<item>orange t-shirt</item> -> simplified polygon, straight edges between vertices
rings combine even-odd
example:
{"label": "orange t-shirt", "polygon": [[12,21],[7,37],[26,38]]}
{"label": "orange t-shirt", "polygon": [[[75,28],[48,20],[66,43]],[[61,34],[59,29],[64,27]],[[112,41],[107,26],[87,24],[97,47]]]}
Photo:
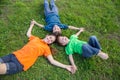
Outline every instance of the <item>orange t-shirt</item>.
{"label": "orange t-shirt", "polygon": [[38,57],[39,56],[45,55],[44,56],[46,57],[51,54],[51,52],[49,46],[47,45],[48,44],[43,41],[41,41],[43,40],[39,38],[34,36],[32,36],[29,38],[29,42],[21,49],[14,52],[13,53],[17,58],[20,63],[24,66],[23,70],[25,71],[33,65]]}

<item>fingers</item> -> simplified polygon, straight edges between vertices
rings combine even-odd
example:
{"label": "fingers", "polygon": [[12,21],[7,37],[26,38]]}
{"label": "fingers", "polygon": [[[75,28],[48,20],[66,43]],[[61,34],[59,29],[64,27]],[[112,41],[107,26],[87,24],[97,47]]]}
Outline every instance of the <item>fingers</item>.
{"label": "fingers", "polygon": [[35,24],[36,22],[33,18],[31,21],[31,24]]}
{"label": "fingers", "polygon": [[72,74],[73,74],[77,71],[77,67],[76,66],[72,66]]}
{"label": "fingers", "polygon": [[75,74],[75,73],[77,69],[74,68],[76,67],[71,66],[70,65],[68,70],[73,74]]}
{"label": "fingers", "polygon": [[71,70],[72,75],[73,73],[74,75],[76,71],[73,67]]}
{"label": "fingers", "polygon": [[33,18],[32,21],[35,21]]}
{"label": "fingers", "polygon": [[79,28],[81,32],[85,30],[84,28]]}
{"label": "fingers", "polygon": [[34,23],[34,21],[31,21],[31,25],[35,24]]}
{"label": "fingers", "polygon": [[77,69],[76,65],[73,65],[74,69],[77,70]]}

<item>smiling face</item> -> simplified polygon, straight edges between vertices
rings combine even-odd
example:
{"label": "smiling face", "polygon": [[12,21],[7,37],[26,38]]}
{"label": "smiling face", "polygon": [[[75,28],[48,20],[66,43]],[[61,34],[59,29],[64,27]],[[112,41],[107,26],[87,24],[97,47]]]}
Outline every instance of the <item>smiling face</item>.
{"label": "smiling face", "polygon": [[69,39],[65,36],[59,36],[57,39],[58,43],[63,46],[67,45],[69,41]]}
{"label": "smiling face", "polygon": [[61,30],[59,26],[58,25],[54,25],[53,29],[53,33],[57,35],[60,34],[61,34]]}
{"label": "smiling face", "polygon": [[47,44],[51,44],[52,43],[56,40],[56,36],[52,35],[46,35],[46,38],[45,36],[44,40]]}

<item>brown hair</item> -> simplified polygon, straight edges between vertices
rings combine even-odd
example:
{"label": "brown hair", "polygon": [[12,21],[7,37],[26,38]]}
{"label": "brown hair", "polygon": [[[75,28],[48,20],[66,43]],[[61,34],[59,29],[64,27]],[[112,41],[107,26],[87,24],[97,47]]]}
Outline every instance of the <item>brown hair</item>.
{"label": "brown hair", "polygon": [[59,32],[53,32],[53,34],[57,36],[62,34]]}
{"label": "brown hair", "polygon": [[56,39],[56,43],[61,46],[65,46],[63,45],[59,42],[59,37],[63,36],[61,34],[57,36]]}
{"label": "brown hair", "polygon": [[[59,51],[57,49],[52,47],[50,43],[49,45],[50,49],[52,54],[55,54]],[[52,33],[48,35],[56,36],[54,37],[56,38],[55,41],[52,43],[55,43],[57,39],[57,35],[54,33]]]}
{"label": "brown hair", "polygon": [[52,54],[53,54],[53,55],[57,53],[59,51],[57,49],[52,47],[53,46],[49,46]]}

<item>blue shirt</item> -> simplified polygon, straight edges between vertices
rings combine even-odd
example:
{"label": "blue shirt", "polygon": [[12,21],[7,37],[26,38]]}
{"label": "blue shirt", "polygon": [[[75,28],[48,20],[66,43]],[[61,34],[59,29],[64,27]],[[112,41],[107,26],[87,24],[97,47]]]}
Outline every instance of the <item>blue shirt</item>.
{"label": "blue shirt", "polygon": [[54,26],[54,25],[58,25],[61,29],[67,29],[69,27],[66,25],[61,23],[60,19],[59,21],[59,16],[54,13],[50,13],[48,16],[47,15],[45,20],[47,24],[48,25],[44,26],[44,29],[48,31],[52,31]]}

